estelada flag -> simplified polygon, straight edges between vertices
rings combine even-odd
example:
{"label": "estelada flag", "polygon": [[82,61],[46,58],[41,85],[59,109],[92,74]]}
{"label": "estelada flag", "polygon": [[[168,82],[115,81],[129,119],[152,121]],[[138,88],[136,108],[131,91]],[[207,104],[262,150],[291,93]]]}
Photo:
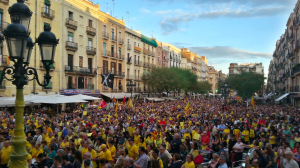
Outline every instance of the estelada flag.
{"label": "estelada flag", "polygon": [[187,112],[191,109],[190,108],[189,102],[188,102],[185,108],[185,112]]}
{"label": "estelada flag", "polygon": [[251,104],[252,106],[253,104],[253,108],[254,107],[256,103],[255,102],[254,97],[252,97]]}
{"label": "estelada flag", "polygon": [[112,101],[112,102],[116,103],[116,99],[114,97]]}
{"label": "estelada flag", "polygon": [[125,103],[126,97],[124,95],[123,101],[123,105],[125,105]]}
{"label": "estelada flag", "polygon": [[130,98],[129,96],[128,101],[128,107],[133,107],[133,104],[131,99]]}
{"label": "estelada flag", "polygon": [[118,108],[119,104],[117,100],[116,107],[116,111],[118,111]]}
{"label": "estelada flag", "polygon": [[103,98],[100,104],[100,107],[103,108],[105,108],[107,105],[105,101],[104,100]]}
{"label": "estelada flag", "polygon": [[239,96],[237,95],[236,97],[238,102],[241,102],[241,100]]}

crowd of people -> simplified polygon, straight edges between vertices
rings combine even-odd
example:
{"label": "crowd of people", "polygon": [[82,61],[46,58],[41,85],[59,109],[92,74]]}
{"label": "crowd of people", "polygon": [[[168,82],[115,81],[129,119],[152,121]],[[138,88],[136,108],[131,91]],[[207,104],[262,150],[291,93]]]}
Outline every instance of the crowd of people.
{"label": "crowd of people", "polygon": [[[25,132],[27,139],[28,167],[47,168],[141,168],[190,168],[201,167],[222,168],[242,166],[248,168],[252,167],[257,168],[299,168],[300,162],[300,143],[299,110],[293,107],[278,105],[263,105],[247,106],[247,104],[235,102],[225,105],[225,100],[218,98],[204,98],[200,99],[194,99],[159,102],[134,101],[132,108],[127,104],[108,109],[103,109],[90,103],[76,104],[70,112],[63,112],[53,116],[42,111],[35,113],[26,112],[24,118]],[[8,167],[11,149],[11,141],[14,136],[15,114],[3,109],[0,113],[0,154],[1,168]]]}

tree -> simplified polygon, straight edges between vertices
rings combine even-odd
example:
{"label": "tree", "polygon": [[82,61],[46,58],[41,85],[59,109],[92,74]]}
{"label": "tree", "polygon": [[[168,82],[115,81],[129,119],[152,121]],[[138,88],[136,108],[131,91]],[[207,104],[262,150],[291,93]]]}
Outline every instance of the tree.
{"label": "tree", "polygon": [[263,75],[252,72],[242,72],[239,74],[235,74],[235,75],[228,78],[228,84],[231,85],[231,89],[235,90],[238,92],[239,96],[243,98],[245,100],[249,98],[253,95],[253,93],[259,90],[260,90],[264,83],[264,79]]}

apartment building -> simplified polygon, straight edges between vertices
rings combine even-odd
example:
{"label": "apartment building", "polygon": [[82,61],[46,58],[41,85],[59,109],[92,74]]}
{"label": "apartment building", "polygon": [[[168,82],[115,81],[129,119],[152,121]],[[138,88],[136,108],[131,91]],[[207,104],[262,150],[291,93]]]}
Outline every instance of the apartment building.
{"label": "apartment building", "polygon": [[192,52],[186,48],[182,48],[181,50],[182,58],[182,68],[191,69],[192,72],[198,77],[198,81],[204,81],[206,78],[206,66],[205,61],[202,60],[201,56],[199,56],[195,53]]}
{"label": "apartment building", "polygon": [[[134,93],[139,93],[141,92],[141,88],[143,88],[143,85],[141,81],[141,78],[143,74],[142,59],[142,50],[141,33],[140,31],[135,31],[128,28],[126,28],[125,31],[125,39],[126,59],[125,70],[126,84],[130,82],[132,79],[136,86],[133,90]],[[130,88],[126,88],[126,92],[131,92]]]}
{"label": "apartment building", "polygon": [[93,3],[89,1],[81,0],[63,0],[61,6],[62,10],[61,17],[61,21],[63,25],[60,27],[62,36],[61,35],[60,42],[62,46],[61,60],[64,71],[62,71],[61,80],[61,89],[67,89],[90,90],[94,90],[98,88],[97,85],[98,78],[97,71],[98,52],[96,48],[98,44],[98,23],[97,14],[100,9],[100,5],[93,5]]}
{"label": "apartment building", "polygon": [[164,63],[163,56],[162,42],[161,42],[157,40],[155,40],[157,44],[156,51],[156,53],[155,60],[156,58],[155,67],[159,68],[163,67],[163,61]]}
{"label": "apartment building", "polygon": [[212,90],[213,94],[218,94],[215,92],[218,87],[219,75],[218,71],[213,68],[215,67],[211,66],[208,66],[208,81],[211,85],[212,83]]}
{"label": "apartment building", "polygon": [[115,78],[114,79],[114,88],[111,89],[101,84],[101,80],[99,80],[99,88],[102,92],[106,93],[119,92],[124,92],[125,86],[126,85],[125,80],[125,45],[124,41],[125,37],[125,23],[123,19],[117,19],[103,12],[99,11],[98,15],[99,23],[99,42],[98,49],[100,53],[99,62],[98,61],[99,69],[99,74],[114,74]]}
{"label": "apartment building", "polygon": [[169,63],[170,57],[169,59],[170,51],[168,46],[163,46],[162,44],[162,66],[165,67],[169,67]]}
{"label": "apartment building", "polygon": [[254,72],[259,74],[264,75],[264,68],[262,64],[263,63],[244,63],[240,64],[234,63],[230,63],[229,70],[229,76],[232,76],[236,74],[240,74],[242,72]]}
{"label": "apartment building", "polygon": [[169,62],[168,60],[169,65],[167,66],[172,67],[176,67],[181,68],[181,60],[182,56],[181,53],[181,49],[178,48],[171,44],[167,43],[163,43],[162,45],[163,47],[167,47],[169,50]]}
{"label": "apartment building", "polygon": [[[51,31],[55,34],[59,40],[61,36],[61,30],[62,24],[60,16],[61,16],[61,6],[59,2],[52,0],[38,1],[35,4],[35,0],[28,0],[24,2],[33,12],[31,19],[29,30],[33,43],[40,33],[44,31],[44,24],[52,27]],[[52,76],[51,83],[45,87],[40,87],[35,81],[30,81],[24,89],[24,94],[27,94],[43,92],[59,92],[60,84],[59,80],[61,75],[61,55],[62,45],[60,40],[60,44],[57,45],[56,50],[55,62],[51,69],[50,74]],[[0,0],[0,31],[3,31],[7,25],[11,23],[10,18],[8,11],[9,6],[18,2],[15,0]],[[43,84],[43,77],[46,72],[41,62],[40,53],[38,45],[36,45],[33,49],[29,66],[36,68],[39,77],[39,81]],[[14,64],[10,62],[7,49],[6,40],[0,46],[0,76],[4,67]],[[9,81],[4,80],[0,85],[0,96],[15,96],[16,91],[16,87]]]}

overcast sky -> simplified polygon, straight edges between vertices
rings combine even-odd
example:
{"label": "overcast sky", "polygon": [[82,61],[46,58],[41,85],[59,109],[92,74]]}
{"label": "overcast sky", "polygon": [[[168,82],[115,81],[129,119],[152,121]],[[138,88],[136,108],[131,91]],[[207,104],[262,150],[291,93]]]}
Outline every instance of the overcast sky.
{"label": "overcast sky", "polygon": [[[107,4],[108,6],[108,12],[119,19],[124,18],[127,27],[137,30],[141,30],[143,34],[149,37],[154,36],[157,40],[170,43],[178,47],[183,47],[187,48],[201,56],[207,56],[210,65],[212,65],[218,70],[228,73],[228,68],[230,63],[258,63],[262,62],[265,68],[266,76],[268,68],[276,42],[285,31],[287,20],[297,1],[295,0],[114,0],[115,4],[113,8],[113,0],[94,0],[94,3],[100,4],[102,11],[107,12]],[[127,13],[129,11],[129,20]]]}

